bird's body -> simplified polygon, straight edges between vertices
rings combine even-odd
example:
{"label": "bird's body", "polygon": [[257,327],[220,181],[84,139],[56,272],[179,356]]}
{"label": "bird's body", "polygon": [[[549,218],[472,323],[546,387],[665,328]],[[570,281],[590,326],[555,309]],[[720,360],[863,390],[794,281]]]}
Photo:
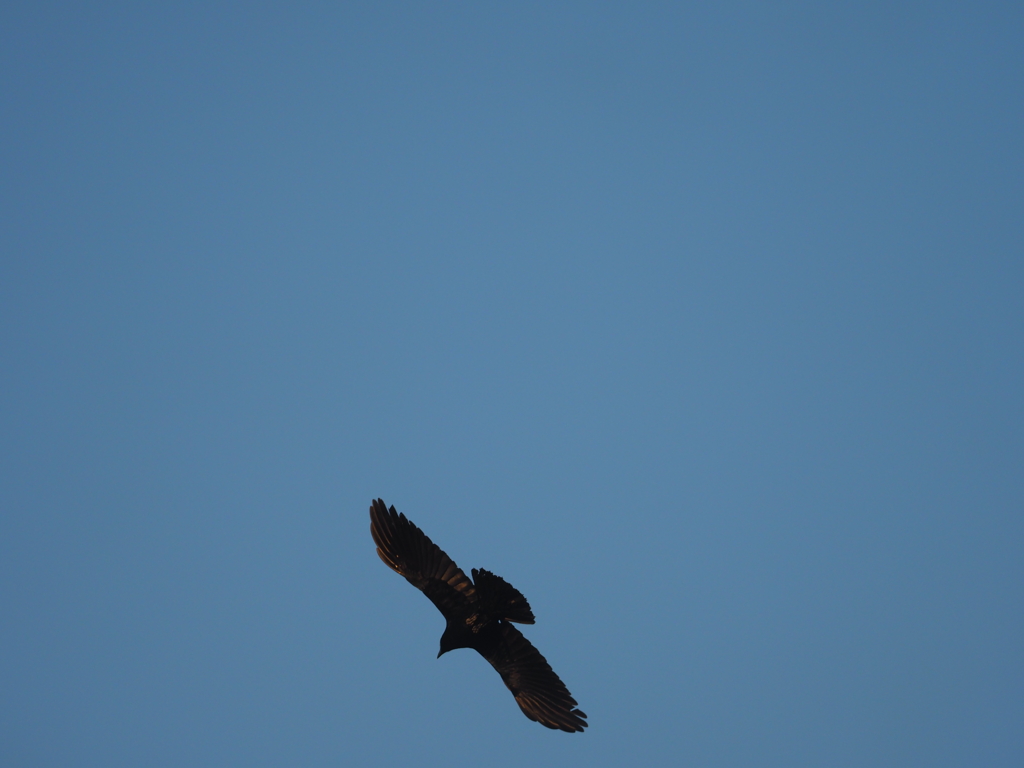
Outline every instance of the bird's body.
{"label": "bird's body", "polygon": [[483,569],[472,569],[473,581],[417,527],[392,506],[389,510],[380,498],[370,506],[371,531],[379,556],[390,567],[427,595],[446,619],[446,628],[441,638],[438,656],[461,647],[474,649],[496,669],[527,717],[550,728],[579,733],[587,726],[585,714],[576,708],[576,702],[543,657],[510,622],[534,624],[534,616],[524,596],[499,576]]}

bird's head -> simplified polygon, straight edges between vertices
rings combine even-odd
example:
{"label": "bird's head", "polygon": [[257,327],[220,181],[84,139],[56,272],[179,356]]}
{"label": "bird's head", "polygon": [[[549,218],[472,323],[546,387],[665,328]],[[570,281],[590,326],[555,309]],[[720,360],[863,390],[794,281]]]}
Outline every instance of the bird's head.
{"label": "bird's head", "polygon": [[455,632],[453,632],[450,626],[447,626],[440,639],[440,647],[436,658],[440,658],[444,654],[460,646],[456,644]]}

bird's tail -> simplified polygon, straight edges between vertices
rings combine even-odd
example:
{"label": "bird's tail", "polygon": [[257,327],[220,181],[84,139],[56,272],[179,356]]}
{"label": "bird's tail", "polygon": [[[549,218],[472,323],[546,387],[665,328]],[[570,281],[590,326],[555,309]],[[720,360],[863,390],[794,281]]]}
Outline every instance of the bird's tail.
{"label": "bird's tail", "polygon": [[485,612],[508,621],[529,624],[535,623],[535,618],[525,596],[501,577],[483,569],[473,569],[472,573],[476,589],[481,601],[481,606]]}

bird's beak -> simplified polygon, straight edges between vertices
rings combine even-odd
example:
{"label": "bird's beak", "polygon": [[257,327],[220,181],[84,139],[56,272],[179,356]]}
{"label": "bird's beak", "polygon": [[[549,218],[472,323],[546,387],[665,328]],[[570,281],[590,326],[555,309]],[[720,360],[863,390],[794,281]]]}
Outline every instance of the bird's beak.
{"label": "bird's beak", "polygon": [[440,651],[439,649],[439,651],[436,658],[438,658],[438,660],[443,653],[443,651]]}

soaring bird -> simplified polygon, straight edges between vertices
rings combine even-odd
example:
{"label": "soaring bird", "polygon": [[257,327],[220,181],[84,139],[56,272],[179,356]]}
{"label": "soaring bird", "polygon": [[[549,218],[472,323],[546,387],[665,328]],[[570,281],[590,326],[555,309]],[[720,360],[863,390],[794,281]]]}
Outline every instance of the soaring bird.
{"label": "soaring bird", "polygon": [[472,582],[455,563],[414,524],[392,506],[388,508],[380,498],[370,506],[371,533],[381,560],[429,598],[445,618],[446,627],[441,637],[438,657],[457,648],[473,648],[494,667],[527,717],[549,728],[581,733],[587,725],[585,713],[576,708],[577,702],[545,659],[511,622],[534,624],[534,615],[524,596],[504,579],[484,569],[472,569]]}

